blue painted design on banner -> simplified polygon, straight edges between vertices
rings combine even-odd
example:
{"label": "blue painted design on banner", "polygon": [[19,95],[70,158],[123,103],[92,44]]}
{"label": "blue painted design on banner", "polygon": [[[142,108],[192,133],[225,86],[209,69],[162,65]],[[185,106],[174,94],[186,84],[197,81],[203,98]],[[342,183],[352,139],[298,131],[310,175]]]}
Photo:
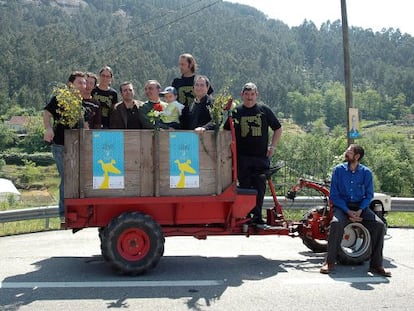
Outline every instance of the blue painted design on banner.
{"label": "blue painted design on banner", "polygon": [[190,132],[171,132],[169,137],[170,149],[170,156],[169,160],[170,164],[170,188],[199,188],[199,139],[198,134]]}
{"label": "blue painted design on banner", "polygon": [[124,133],[121,131],[93,131],[92,137],[93,157],[93,189],[120,189],[124,188]]}

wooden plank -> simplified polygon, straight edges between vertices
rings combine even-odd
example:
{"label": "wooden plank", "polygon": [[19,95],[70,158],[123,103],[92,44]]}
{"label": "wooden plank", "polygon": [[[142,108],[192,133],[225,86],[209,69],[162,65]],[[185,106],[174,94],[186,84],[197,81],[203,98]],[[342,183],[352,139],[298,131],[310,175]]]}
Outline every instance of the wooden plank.
{"label": "wooden plank", "polygon": [[76,130],[65,130],[64,163],[64,198],[79,198],[79,132]]}
{"label": "wooden plank", "polygon": [[141,196],[154,196],[154,169],[153,148],[153,130],[138,130],[139,136],[141,142],[139,151],[140,155],[140,159],[139,166],[140,168],[139,173],[141,190],[139,194]]}
{"label": "wooden plank", "polygon": [[220,167],[222,187],[223,190],[230,186],[232,182],[232,157],[230,145],[231,143],[231,135],[230,131],[224,131],[222,132],[221,133],[221,137],[219,151],[221,154],[220,160],[221,159]]}

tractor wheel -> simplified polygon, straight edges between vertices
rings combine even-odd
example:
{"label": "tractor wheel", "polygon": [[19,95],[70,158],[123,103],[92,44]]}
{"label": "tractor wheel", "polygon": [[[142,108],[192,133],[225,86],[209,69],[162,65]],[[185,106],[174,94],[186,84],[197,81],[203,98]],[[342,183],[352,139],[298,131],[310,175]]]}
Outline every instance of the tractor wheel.
{"label": "tractor wheel", "polygon": [[[324,240],[314,239],[306,236],[306,234],[302,234],[304,235],[301,235],[302,241],[305,246],[311,250],[316,253],[320,253],[328,251],[327,250],[327,240]],[[314,212],[315,212],[315,209],[311,209],[305,214],[303,220],[302,218],[302,222],[306,225],[308,225],[308,219],[311,219]],[[320,214],[324,213],[324,207],[319,207],[316,209]]]}
{"label": "tractor wheel", "polygon": [[137,212],[124,213],[112,220],[105,230],[102,246],[102,254],[107,260],[111,267],[122,274],[135,275],[144,273],[157,265],[164,251],[164,238],[160,227],[150,216]]}
{"label": "tractor wheel", "polygon": [[367,228],[358,222],[352,222],[345,226],[344,233],[340,248],[338,254],[338,261],[343,264],[347,264],[356,265],[362,263],[370,257],[371,253],[371,238],[370,233]]}
{"label": "tractor wheel", "polygon": [[309,238],[305,236],[302,237],[303,244],[311,250],[316,253],[322,253],[327,251],[327,241],[325,240],[321,240]]}

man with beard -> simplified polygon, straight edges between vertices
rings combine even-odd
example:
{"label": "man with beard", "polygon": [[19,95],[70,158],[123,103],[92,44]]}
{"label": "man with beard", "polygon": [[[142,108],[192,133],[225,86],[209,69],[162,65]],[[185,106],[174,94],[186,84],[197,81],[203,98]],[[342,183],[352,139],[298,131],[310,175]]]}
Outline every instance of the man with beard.
{"label": "man with beard", "polygon": [[344,231],[344,227],[350,222],[360,222],[370,231],[372,249],[369,272],[387,277],[391,277],[391,273],[384,270],[383,263],[383,250],[385,227],[382,221],[369,207],[371,201],[373,197],[373,178],[371,170],[360,163],[364,155],[364,149],[360,146],[352,143],[347,149],[345,153],[345,162],[336,166],[333,170],[331,182],[330,195],[330,199],[334,207],[334,215],[330,225],[328,241],[328,250],[327,257],[325,262],[320,270],[321,274],[330,274],[334,269],[338,250],[340,246]]}

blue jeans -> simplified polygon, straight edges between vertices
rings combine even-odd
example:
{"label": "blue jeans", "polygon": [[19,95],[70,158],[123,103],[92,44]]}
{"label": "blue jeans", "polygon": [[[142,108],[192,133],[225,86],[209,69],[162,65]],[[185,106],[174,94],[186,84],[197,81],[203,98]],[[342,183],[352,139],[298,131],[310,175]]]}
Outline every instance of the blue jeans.
{"label": "blue jeans", "polygon": [[55,161],[60,178],[59,193],[59,216],[64,216],[64,165],[63,160],[64,150],[64,146],[62,145],[52,144],[51,147],[52,154]]}

